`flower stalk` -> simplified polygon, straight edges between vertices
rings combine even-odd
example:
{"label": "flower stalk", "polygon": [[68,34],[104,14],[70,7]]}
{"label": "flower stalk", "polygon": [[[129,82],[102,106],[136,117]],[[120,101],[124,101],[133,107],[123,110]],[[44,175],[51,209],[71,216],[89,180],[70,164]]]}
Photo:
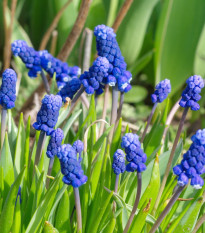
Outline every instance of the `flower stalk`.
{"label": "flower stalk", "polygon": [[38,165],[42,152],[43,148],[44,148],[46,136],[46,132],[42,131],[41,130],[37,146],[36,154],[35,159],[35,165]]}
{"label": "flower stalk", "polygon": [[119,107],[117,113],[117,119],[115,125],[115,129],[117,126],[122,113],[122,109],[124,101],[124,92],[121,92],[120,94],[120,98]]}
{"label": "flower stalk", "polygon": [[181,193],[185,187],[186,186],[179,186],[174,194],[165,208],[155,223],[151,229],[149,233],[155,233],[157,229],[161,223],[168,213],[169,211],[177,200]]}
{"label": "flower stalk", "polygon": [[74,192],[75,202],[76,211],[77,221],[77,232],[80,233],[82,232],[82,220],[81,209],[80,200],[79,189],[77,188],[73,188]]}
{"label": "flower stalk", "polygon": [[45,88],[47,94],[50,94],[50,88],[47,78],[44,73],[42,69],[41,73],[41,77]]}
{"label": "flower stalk", "polygon": [[6,123],[7,109],[3,108],[2,107],[1,118],[1,148],[2,150],[5,136],[6,127]]}
{"label": "flower stalk", "polygon": [[130,216],[125,228],[123,232],[123,233],[127,233],[131,225],[135,215],[139,202],[141,194],[142,182],[141,172],[137,172],[137,178],[138,182],[137,191],[135,202]]}

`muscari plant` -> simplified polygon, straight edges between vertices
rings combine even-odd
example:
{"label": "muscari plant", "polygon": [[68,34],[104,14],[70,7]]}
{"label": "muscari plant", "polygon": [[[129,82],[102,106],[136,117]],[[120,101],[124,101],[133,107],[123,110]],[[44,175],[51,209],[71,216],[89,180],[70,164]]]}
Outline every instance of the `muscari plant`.
{"label": "muscari plant", "polygon": [[[42,70],[46,71],[52,79],[55,73],[58,89],[54,93],[45,95],[42,100],[42,104],[33,127],[36,131],[36,137],[32,138],[30,134],[30,117],[25,128],[22,114],[17,129],[10,110],[15,106],[17,75],[11,68],[4,71],[0,91],[0,103],[2,107],[1,128],[0,191],[0,232],[87,232],[91,233],[104,232],[177,232],[181,231],[188,232],[194,230],[197,220],[203,213],[205,197],[204,191],[205,155],[205,130],[198,130],[195,135],[191,137],[192,143],[188,149],[185,143],[186,152],[182,153],[183,146],[180,137],[188,110],[199,110],[200,93],[205,84],[200,76],[194,75],[187,79],[187,86],[179,103],[184,110],[173,145],[169,146],[169,134],[161,146],[168,108],[168,103],[161,115],[156,107],[166,99],[171,91],[171,85],[168,79],[161,81],[156,87],[151,99],[154,105],[144,129],[136,133],[131,131],[128,126],[122,133],[122,125],[121,112],[124,94],[131,89],[131,74],[127,69],[113,30],[105,25],[98,25],[93,32],[96,37],[98,56],[89,69],[79,76],[79,67],[70,68],[67,64],[54,57],[46,51],[36,51],[23,41],[15,41],[12,45],[12,51],[15,56],[19,56],[29,70],[28,75],[35,78],[40,72],[45,77]],[[112,107],[110,119],[110,125],[99,134],[94,96],[102,94],[107,85],[112,87]],[[92,97],[87,115],[76,105],[80,96],[84,91]],[[49,82],[45,78],[45,90],[50,92]],[[150,124],[154,113],[158,116],[151,128]],[[78,131],[72,126],[78,121]],[[185,202],[179,204],[179,195]],[[118,91],[121,97],[118,106]],[[68,98],[72,101],[69,107]],[[8,116],[6,122],[6,113],[8,109]]]}

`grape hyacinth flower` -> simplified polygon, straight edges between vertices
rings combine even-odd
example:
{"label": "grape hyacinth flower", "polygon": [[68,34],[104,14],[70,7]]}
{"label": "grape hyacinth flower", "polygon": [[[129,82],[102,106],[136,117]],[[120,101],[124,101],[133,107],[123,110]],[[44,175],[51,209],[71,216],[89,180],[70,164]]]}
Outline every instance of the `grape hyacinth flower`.
{"label": "grape hyacinth flower", "polygon": [[126,171],[131,172],[137,171],[137,175],[138,183],[137,193],[134,205],[131,213],[123,233],[127,233],[129,228],[130,227],[136,212],[139,203],[141,192],[141,187],[142,183],[141,172],[145,171],[146,167],[145,163],[147,158],[146,154],[142,150],[138,135],[132,133],[128,133],[122,138],[121,147],[125,149],[126,154],[126,158],[129,163],[126,166]]}
{"label": "grape hyacinth flower", "polygon": [[148,128],[150,124],[158,103],[162,103],[168,96],[168,95],[171,91],[171,87],[170,80],[166,79],[164,80],[163,80],[156,85],[154,93],[151,95],[151,99],[154,104],[154,105],[150,114],[148,118],[147,123],[142,135],[141,139],[141,143],[143,142],[147,132]]}
{"label": "grape hyacinth flower", "polygon": [[126,169],[125,162],[125,155],[124,153],[121,149],[117,149],[113,156],[113,161],[112,165],[113,171],[116,175],[115,184],[114,192],[117,193],[118,188],[119,178],[120,173],[124,173]]}
{"label": "grape hyacinth flower", "polygon": [[63,182],[68,185],[72,185],[74,190],[75,202],[77,217],[78,232],[82,232],[82,224],[81,209],[80,202],[79,187],[87,182],[87,176],[85,176],[83,170],[82,171],[81,165],[77,159],[77,154],[76,150],[72,146],[68,144],[65,144],[60,147],[57,155],[60,161],[61,167],[61,171],[64,176],[63,178]]}
{"label": "grape hyacinth flower", "polygon": [[193,135],[191,139],[192,143],[189,149],[183,156],[183,158],[180,164],[176,165],[173,169],[174,174],[179,177],[178,178],[177,187],[175,192],[167,205],[153,226],[150,232],[150,233],[154,233],[168,213],[171,208],[172,207],[183,190],[188,183],[190,178],[191,179],[191,183],[190,184],[196,189],[201,189],[204,184],[204,180],[201,177],[202,174],[205,173],[205,166],[204,168],[205,162],[205,129],[202,130],[198,130],[195,135]]}
{"label": "grape hyacinth flower", "polygon": [[42,70],[41,65],[41,61],[39,53],[33,48],[28,46],[26,42],[22,40],[15,40],[11,45],[11,49],[14,56],[19,56],[24,63],[27,69],[29,69],[28,76],[32,78],[35,78],[39,75],[37,74],[41,74],[42,79],[47,93],[49,94],[50,93],[50,89],[47,78],[45,76]]}
{"label": "grape hyacinth flower", "polygon": [[84,143],[80,140],[78,140],[74,142],[73,145],[74,150],[75,148],[76,153],[80,154],[79,155],[78,162],[81,162],[82,160],[81,153],[83,152],[84,148]]}
{"label": "grape hyacinth flower", "polygon": [[62,98],[63,102],[66,102],[67,97],[71,99],[73,99],[73,97],[80,88],[81,86],[81,82],[79,78],[74,78],[72,79],[66,83],[58,93]]}
{"label": "grape hyacinth flower", "polygon": [[1,121],[1,148],[2,148],[5,136],[6,125],[6,121],[7,109],[11,109],[11,108],[15,107],[16,93],[16,88],[17,76],[14,70],[10,69],[6,69],[3,73],[2,78],[2,84],[0,88],[0,105],[2,106]]}
{"label": "grape hyacinth flower", "polygon": [[107,59],[104,57],[98,57],[94,62],[92,66],[89,69],[89,71],[85,71],[80,77],[80,81],[81,80],[87,94],[92,94],[99,89],[101,89],[101,85],[100,84],[102,83],[103,79],[104,78],[108,76],[109,63]]}
{"label": "grape hyacinth flower", "polygon": [[109,76],[107,76],[104,80],[104,84],[108,84],[111,86],[115,86],[117,83],[118,90],[122,92],[126,92],[130,90],[131,88],[130,82],[132,78],[132,76],[130,72],[126,70],[127,65],[126,64],[122,55],[118,44],[116,38],[116,34],[115,34],[113,29],[107,26],[103,25],[97,25],[94,30],[94,34],[96,37],[96,41],[98,54],[99,56],[107,58],[110,64],[109,71]]}
{"label": "grape hyacinth flower", "polygon": [[36,154],[35,166],[38,162],[42,152],[42,148],[43,148],[46,136],[50,136],[57,122],[59,114],[59,111],[62,105],[62,99],[59,95],[55,95],[51,94],[52,95],[45,95],[45,96],[42,101],[42,105],[40,110],[37,115],[37,120],[33,125],[33,126],[36,130],[40,130],[41,132],[38,142]]}
{"label": "grape hyacinth flower", "polygon": [[205,166],[204,168],[205,162],[205,129],[201,130],[198,130],[195,135],[191,138],[193,142],[190,147],[188,151],[183,155],[183,159],[180,164],[176,165],[173,169],[174,174],[178,176],[178,185],[183,186],[187,184],[188,184],[189,179],[191,179],[191,185],[196,189],[201,189],[204,184],[204,181],[201,177],[202,174],[205,173]]}
{"label": "grape hyacinth flower", "polygon": [[201,99],[200,92],[201,94],[201,90],[204,86],[204,80],[200,77],[202,76],[194,75],[187,79],[187,82],[186,80],[187,85],[186,89],[183,91],[181,101],[180,99],[179,105],[182,107],[186,108],[187,107],[192,109],[190,110],[196,111],[200,109],[200,107],[198,103],[197,102]]}

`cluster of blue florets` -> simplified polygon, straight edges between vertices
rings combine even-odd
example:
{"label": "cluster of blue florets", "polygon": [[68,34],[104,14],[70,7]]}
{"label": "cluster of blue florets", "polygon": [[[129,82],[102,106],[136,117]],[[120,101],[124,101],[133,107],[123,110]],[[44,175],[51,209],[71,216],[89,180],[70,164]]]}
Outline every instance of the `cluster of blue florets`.
{"label": "cluster of blue florets", "polygon": [[87,180],[87,176],[85,176],[80,163],[77,158],[77,153],[75,149],[70,145],[68,144],[64,144],[59,148],[58,153],[57,155],[60,161],[61,167],[61,171],[64,176],[63,178],[63,182],[68,185],[72,185],[75,188],[77,188],[84,184]]}
{"label": "cluster of blue florets", "polygon": [[124,173],[125,169],[126,171],[125,160],[125,156],[124,152],[120,149],[116,149],[118,150],[115,152],[113,156],[113,160],[112,167],[115,174],[118,175],[121,173]]}
{"label": "cluster of blue florets", "polygon": [[40,110],[37,115],[37,122],[34,123],[33,126],[36,130],[41,130],[45,132],[46,132],[47,135],[50,135],[52,132],[57,122],[59,114],[59,111],[62,105],[62,98],[60,97],[62,96],[50,94],[52,95],[45,95],[45,96],[42,101],[42,105]]}
{"label": "cluster of blue florets", "polygon": [[14,70],[10,69],[6,69],[3,73],[2,78],[2,84],[0,88],[0,106],[1,104],[4,109],[10,109],[14,107],[15,106],[16,94],[16,88],[17,76]]}
{"label": "cluster of blue florets", "polygon": [[180,164],[175,166],[173,169],[174,174],[178,176],[178,184],[182,186],[187,185],[190,178],[191,180],[191,185],[196,189],[200,189],[204,185],[204,181],[201,177],[202,174],[205,173],[205,166],[204,168],[205,162],[205,129],[203,130],[198,130],[197,132],[192,138],[193,143],[191,145],[188,151],[183,155],[183,159]]}
{"label": "cluster of blue florets", "polygon": [[129,162],[126,166],[126,170],[129,172],[133,172],[137,170],[138,172],[142,172],[147,169],[145,163],[147,159],[147,157],[142,148],[141,147],[141,143],[140,143],[138,135],[132,133],[128,133],[123,136],[121,144],[121,147],[125,149],[126,157],[127,161]]}
{"label": "cluster of blue florets", "polygon": [[196,111],[200,109],[200,105],[197,103],[201,98],[201,94],[200,96],[201,90],[204,86],[204,80],[200,77],[202,76],[194,75],[187,79],[186,84],[187,82],[187,86],[186,88],[183,92],[182,94],[182,98],[179,103],[180,106],[185,108],[186,107],[190,107],[192,111],[193,110]]}
{"label": "cluster of blue florets", "polygon": [[22,40],[15,40],[11,45],[11,49],[14,56],[19,56],[29,70],[28,75],[29,77],[34,78],[41,72],[41,61],[39,53],[33,49],[34,48],[28,46],[26,42]]}
{"label": "cluster of blue florets", "polygon": [[156,85],[154,93],[151,96],[152,102],[154,103],[158,102],[156,103],[160,103],[162,102],[166,99],[168,95],[171,91],[171,87],[170,80],[166,79],[162,81]]}
{"label": "cluster of blue florets", "polygon": [[47,153],[48,158],[54,158],[55,155],[57,155],[58,149],[61,145],[62,141],[64,137],[64,135],[63,131],[59,128],[55,129],[57,130],[53,130],[50,136],[49,144],[48,145],[46,155]]}
{"label": "cluster of blue florets", "polygon": [[80,140],[76,140],[73,144],[73,148],[74,148],[77,154],[79,154],[78,162],[81,162],[82,160],[81,153],[83,152],[84,148],[84,143]]}
{"label": "cluster of blue florets", "polygon": [[104,84],[108,84],[112,86],[114,86],[117,84],[119,91],[124,92],[128,92],[131,88],[130,82],[132,78],[132,76],[130,72],[126,70],[126,66],[127,66],[122,55],[118,44],[116,39],[116,35],[113,30],[113,29],[107,26],[103,25],[99,25],[95,27],[94,34],[96,37],[97,48],[98,54],[99,56],[107,58],[110,64],[109,69],[109,75],[103,79]]}
{"label": "cluster of blue florets", "polygon": [[104,78],[108,76],[109,63],[107,59],[104,57],[98,57],[94,62],[92,66],[89,69],[89,71],[85,71],[80,77],[80,81],[81,80],[87,94],[92,94],[102,88],[101,84]]}
{"label": "cluster of blue florets", "polygon": [[67,102],[66,101],[67,96],[68,98],[72,99],[73,97],[80,88],[81,86],[81,82],[79,78],[74,78],[72,79],[66,83],[66,84],[58,93],[62,98],[63,102]]}

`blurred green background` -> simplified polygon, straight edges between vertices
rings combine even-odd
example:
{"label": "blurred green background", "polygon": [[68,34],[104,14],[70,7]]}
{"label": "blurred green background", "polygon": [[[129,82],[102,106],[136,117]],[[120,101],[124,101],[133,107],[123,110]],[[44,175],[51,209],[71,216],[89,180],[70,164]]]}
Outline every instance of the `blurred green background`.
{"label": "blurred green background", "polygon": [[[200,75],[204,78],[205,70],[205,0],[134,0],[131,7],[117,32],[117,38],[123,55],[133,76],[132,84],[133,88],[131,92],[126,94],[123,115],[128,121],[135,122],[140,119],[144,119],[149,113],[151,107],[150,96],[156,84],[161,80],[167,78],[171,80],[172,87],[171,98],[171,105],[173,105],[180,96],[183,87],[187,78],[194,74]],[[24,39],[36,49],[38,49],[43,36],[56,14],[66,2],[66,0],[18,0],[12,37],[12,41],[16,39]],[[101,24],[112,25],[118,12],[124,1],[125,0],[93,0],[86,22],[85,27],[93,30],[96,25]],[[79,0],[73,0],[64,12],[58,24],[56,29],[58,33],[57,41],[56,54],[57,55],[65,41],[77,17],[81,1]],[[20,109],[27,97],[32,94],[36,87],[39,83],[40,79],[33,80],[29,79],[23,66],[17,61],[16,65],[22,74],[21,85],[16,109]],[[2,8],[3,0],[0,0],[0,62],[2,67],[3,59],[4,37],[3,15]],[[79,50],[81,38],[80,36],[68,60],[69,65],[79,65]],[[192,114],[189,118],[193,121],[197,120],[204,125],[203,118],[199,116],[204,113],[204,109],[205,99],[202,94],[200,111]],[[95,39],[93,36],[92,57],[92,61],[96,52],[95,43]],[[10,18],[10,11],[7,9],[7,17]],[[46,48],[50,50],[50,40]],[[8,1],[9,7],[12,1]]]}

